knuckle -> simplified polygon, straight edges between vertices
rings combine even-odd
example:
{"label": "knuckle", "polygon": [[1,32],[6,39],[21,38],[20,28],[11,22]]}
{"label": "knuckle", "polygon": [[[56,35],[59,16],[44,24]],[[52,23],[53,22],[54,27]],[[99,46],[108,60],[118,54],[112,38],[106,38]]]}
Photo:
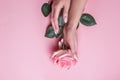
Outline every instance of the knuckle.
{"label": "knuckle", "polygon": [[64,9],[64,14],[68,14],[68,9]]}
{"label": "knuckle", "polygon": [[58,9],[58,6],[56,5],[55,4],[54,9]]}
{"label": "knuckle", "polygon": [[60,3],[56,1],[52,4],[55,6],[59,4]]}
{"label": "knuckle", "polygon": [[54,2],[52,6],[52,8],[56,9],[57,7],[57,3]]}
{"label": "knuckle", "polygon": [[69,16],[68,15],[68,13],[66,12],[62,15],[65,17]]}

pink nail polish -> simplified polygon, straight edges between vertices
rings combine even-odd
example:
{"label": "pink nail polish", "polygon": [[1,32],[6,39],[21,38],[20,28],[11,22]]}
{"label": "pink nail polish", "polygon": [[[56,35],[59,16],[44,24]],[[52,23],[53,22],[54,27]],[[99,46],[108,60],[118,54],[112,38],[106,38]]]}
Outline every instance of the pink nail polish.
{"label": "pink nail polish", "polygon": [[60,30],[57,30],[57,34],[59,31]]}
{"label": "pink nail polish", "polygon": [[64,20],[65,23],[67,23],[67,17],[65,17]]}
{"label": "pink nail polish", "polygon": [[57,34],[56,30],[55,33],[56,34]]}

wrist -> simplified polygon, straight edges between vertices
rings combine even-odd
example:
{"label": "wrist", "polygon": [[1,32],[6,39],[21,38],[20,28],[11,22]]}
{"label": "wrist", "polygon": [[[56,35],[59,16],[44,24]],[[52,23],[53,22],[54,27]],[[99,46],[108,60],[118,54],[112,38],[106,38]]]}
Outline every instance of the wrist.
{"label": "wrist", "polygon": [[70,22],[71,21],[68,22],[66,27],[69,29],[73,30],[77,30],[76,29],[78,25],[78,22],[74,22],[72,21]]}
{"label": "wrist", "polygon": [[76,26],[72,24],[65,24],[68,26],[65,26],[67,30],[74,32],[76,31]]}

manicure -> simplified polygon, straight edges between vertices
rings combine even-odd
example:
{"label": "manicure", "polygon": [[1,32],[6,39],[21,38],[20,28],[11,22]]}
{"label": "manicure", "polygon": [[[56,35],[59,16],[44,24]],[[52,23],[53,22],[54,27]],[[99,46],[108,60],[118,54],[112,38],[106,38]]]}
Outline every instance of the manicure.
{"label": "manicure", "polygon": [[55,34],[57,34],[57,31],[55,29]]}
{"label": "manicure", "polygon": [[64,20],[65,23],[67,23],[67,17],[65,17]]}
{"label": "manicure", "polygon": [[57,34],[59,31],[59,29],[57,29]]}

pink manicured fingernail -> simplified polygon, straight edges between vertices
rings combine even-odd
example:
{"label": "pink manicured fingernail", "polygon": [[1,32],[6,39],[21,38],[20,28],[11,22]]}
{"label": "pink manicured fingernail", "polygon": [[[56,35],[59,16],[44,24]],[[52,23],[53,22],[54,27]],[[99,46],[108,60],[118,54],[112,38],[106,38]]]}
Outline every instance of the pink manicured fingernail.
{"label": "pink manicured fingernail", "polygon": [[59,32],[58,28],[57,30],[57,34]]}
{"label": "pink manicured fingernail", "polygon": [[56,33],[57,35],[59,31],[59,30],[57,28]]}
{"label": "pink manicured fingernail", "polygon": [[64,20],[65,23],[67,23],[67,17],[65,17]]}
{"label": "pink manicured fingernail", "polygon": [[55,28],[55,32],[54,30],[55,34],[58,34],[58,31],[60,30],[56,29]]}
{"label": "pink manicured fingernail", "polygon": [[57,28],[56,30],[55,28],[55,34],[59,33],[58,32]]}
{"label": "pink manicured fingernail", "polygon": [[55,33],[56,34],[57,34],[56,30]]}

